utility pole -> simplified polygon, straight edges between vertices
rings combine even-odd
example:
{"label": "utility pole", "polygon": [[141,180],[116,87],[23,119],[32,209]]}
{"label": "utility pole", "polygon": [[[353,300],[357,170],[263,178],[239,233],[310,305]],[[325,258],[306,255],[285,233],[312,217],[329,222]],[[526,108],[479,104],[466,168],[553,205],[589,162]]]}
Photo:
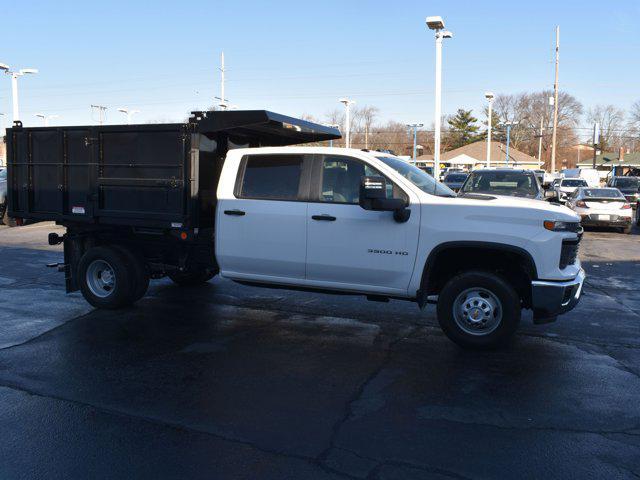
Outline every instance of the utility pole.
{"label": "utility pole", "polygon": [[554,93],[554,103],[553,126],[552,138],[551,159],[551,172],[555,174],[556,168],[556,146],[557,134],[558,112],[558,87],[559,65],[559,46],[560,30],[559,26],[556,26],[556,36],[555,59],[555,70]]}
{"label": "utility pole", "polygon": [[219,69],[221,77],[220,80],[221,81],[220,88],[220,97],[213,97],[216,99],[220,100],[219,107],[223,110],[228,110],[228,101],[225,96],[225,65],[224,52],[221,52],[221,65]]}
{"label": "utility pole", "polygon": [[368,149],[368,125],[369,124],[365,123],[365,149]]}
{"label": "utility pole", "polygon": [[92,109],[96,109],[98,110],[99,118],[99,125],[102,126],[104,121],[104,114],[107,109],[107,107],[106,106],[98,105],[93,105],[92,103],[91,107]]}
{"label": "utility pole", "polygon": [[597,146],[600,142],[599,143],[600,131],[600,126],[598,122],[594,122],[593,137],[593,167],[595,170],[596,166]]}
{"label": "utility pole", "polygon": [[539,137],[538,148],[538,166],[540,167],[542,163],[541,157],[542,147],[543,132],[544,122],[544,116],[541,116],[540,125]]}

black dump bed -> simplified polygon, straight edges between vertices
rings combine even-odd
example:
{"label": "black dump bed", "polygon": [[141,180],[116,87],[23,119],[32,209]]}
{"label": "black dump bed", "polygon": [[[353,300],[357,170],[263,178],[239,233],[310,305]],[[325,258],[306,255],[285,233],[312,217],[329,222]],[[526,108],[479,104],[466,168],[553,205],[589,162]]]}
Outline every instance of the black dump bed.
{"label": "black dump bed", "polygon": [[78,223],[135,226],[149,228],[204,228],[212,226],[217,184],[224,157],[229,149],[242,147],[279,146],[322,141],[339,138],[339,132],[335,129],[263,110],[195,112],[187,123],[135,125],[25,128],[17,126],[7,130],[8,197],[9,215],[16,218],[46,220],[54,220],[63,224]]}

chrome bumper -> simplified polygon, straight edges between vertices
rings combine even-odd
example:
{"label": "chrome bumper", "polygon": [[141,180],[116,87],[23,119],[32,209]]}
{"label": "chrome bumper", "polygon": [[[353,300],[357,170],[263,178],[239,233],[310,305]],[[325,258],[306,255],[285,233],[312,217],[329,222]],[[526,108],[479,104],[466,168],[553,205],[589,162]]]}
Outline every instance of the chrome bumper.
{"label": "chrome bumper", "polygon": [[573,309],[580,299],[585,278],[585,273],[582,268],[574,280],[566,281],[544,281],[540,280],[532,281],[532,307],[534,314],[534,323],[546,323],[554,321],[558,315],[565,313]]}

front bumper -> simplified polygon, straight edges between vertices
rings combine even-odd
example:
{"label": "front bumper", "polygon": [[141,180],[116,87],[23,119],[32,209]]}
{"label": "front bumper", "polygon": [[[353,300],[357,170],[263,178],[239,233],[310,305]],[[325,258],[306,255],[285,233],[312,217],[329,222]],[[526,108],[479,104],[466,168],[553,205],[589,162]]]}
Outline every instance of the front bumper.
{"label": "front bumper", "polygon": [[540,280],[532,281],[532,307],[534,315],[534,323],[546,323],[554,321],[558,315],[565,313],[573,309],[578,302],[582,292],[583,283],[585,279],[585,273],[582,268],[575,279],[567,281],[546,281]]}

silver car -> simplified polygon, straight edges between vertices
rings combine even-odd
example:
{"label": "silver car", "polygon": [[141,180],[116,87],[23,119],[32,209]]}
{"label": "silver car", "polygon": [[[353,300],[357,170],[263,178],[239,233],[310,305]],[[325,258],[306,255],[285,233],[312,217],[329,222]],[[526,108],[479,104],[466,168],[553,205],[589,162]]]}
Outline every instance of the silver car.
{"label": "silver car", "polygon": [[632,221],[633,213],[630,203],[626,200],[624,195],[616,188],[596,188],[580,187],[567,196],[566,206],[575,211],[581,218],[581,224],[584,226],[595,226],[612,227],[617,228],[624,233],[630,233]]}

